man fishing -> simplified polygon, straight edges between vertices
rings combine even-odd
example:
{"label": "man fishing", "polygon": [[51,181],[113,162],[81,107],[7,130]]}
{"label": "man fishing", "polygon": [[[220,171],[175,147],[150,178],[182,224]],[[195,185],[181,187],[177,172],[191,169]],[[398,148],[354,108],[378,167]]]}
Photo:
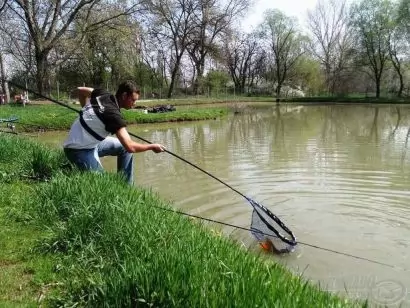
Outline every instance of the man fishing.
{"label": "man fishing", "polygon": [[[69,161],[82,170],[89,170],[102,171],[103,169],[99,157],[110,156],[117,156],[117,171],[122,173],[129,184],[133,183],[133,153],[142,152],[150,150],[156,153],[164,152],[165,148],[162,144],[142,144],[134,142],[131,138],[127,130],[125,121],[120,111],[120,108],[131,109],[135,101],[139,99],[140,91],[132,81],[127,81],[120,84],[115,96],[104,90],[85,87],[78,87],[79,98],[82,109],[79,116],[72,125],[67,138],[63,145],[65,153]],[[117,138],[108,135],[115,134]]]}

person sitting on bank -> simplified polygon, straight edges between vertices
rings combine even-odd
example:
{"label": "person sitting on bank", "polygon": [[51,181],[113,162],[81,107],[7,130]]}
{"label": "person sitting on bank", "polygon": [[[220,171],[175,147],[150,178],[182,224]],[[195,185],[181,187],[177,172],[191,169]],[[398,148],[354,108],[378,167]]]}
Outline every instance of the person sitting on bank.
{"label": "person sitting on bank", "polygon": [[[117,171],[123,173],[128,183],[133,184],[133,153],[142,152],[150,150],[156,153],[164,152],[165,148],[162,144],[141,144],[133,141],[127,131],[125,121],[120,111],[120,108],[129,109],[133,106],[135,101],[139,99],[140,91],[132,81],[127,81],[120,84],[115,96],[104,90],[85,87],[78,87],[80,102],[82,107],[79,117],[75,120],[63,145],[66,156],[68,160],[82,170],[89,170],[102,171],[103,169],[99,157],[110,156],[117,156]],[[108,135],[115,134],[117,138]]]}

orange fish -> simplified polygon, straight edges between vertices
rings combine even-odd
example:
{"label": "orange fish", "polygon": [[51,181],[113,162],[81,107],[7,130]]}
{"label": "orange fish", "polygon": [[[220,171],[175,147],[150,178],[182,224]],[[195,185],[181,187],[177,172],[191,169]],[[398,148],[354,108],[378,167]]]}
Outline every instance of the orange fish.
{"label": "orange fish", "polygon": [[266,238],[265,239],[263,242],[259,242],[260,246],[266,251],[271,252],[275,249],[274,248],[273,244],[270,239]]}

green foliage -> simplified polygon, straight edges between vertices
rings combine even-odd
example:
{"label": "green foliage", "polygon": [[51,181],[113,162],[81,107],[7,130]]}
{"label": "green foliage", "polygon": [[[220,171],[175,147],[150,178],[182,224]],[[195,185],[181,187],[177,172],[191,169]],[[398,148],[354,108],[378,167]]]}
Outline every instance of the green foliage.
{"label": "green foliage", "polygon": [[264,40],[271,59],[268,64],[268,68],[265,73],[268,79],[269,77],[276,85],[276,97],[279,98],[281,94],[281,88],[286,82],[290,81],[290,77],[294,72],[294,70],[300,58],[305,52],[305,47],[307,39],[298,29],[297,19],[287,16],[279,10],[276,9],[266,10],[264,19],[260,31],[260,37]]}
{"label": "green foliage", "polygon": [[305,91],[307,95],[317,95],[322,91],[324,83],[324,76],[321,70],[319,62],[310,58],[310,57],[303,56],[299,59],[297,67],[295,65],[295,79],[297,80],[297,84],[300,84],[303,91]]}
{"label": "green foliage", "polygon": [[405,26],[408,32],[410,29],[410,0],[401,0],[398,5],[398,9],[397,10],[398,14],[398,18],[399,22]]}
{"label": "green foliage", "polygon": [[395,26],[394,9],[392,2],[389,0],[364,0],[359,3],[351,5],[351,20],[358,44],[358,48],[362,61],[362,65],[369,68],[376,87],[376,97],[380,97],[380,88],[382,76],[385,70],[385,66],[389,56],[390,37]]}
{"label": "green foliage", "polygon": [[[133,73],[133,77],[132,77],[141,88],[141,93],[145,89],[146,94],[149,98],[149,93],[157,91],[157,89],[161,89],[166,83],[158,73],[153,69],[144,63],[140,61],[135,63]],[[164,91],[165,93],[165,88]]]}
{"label": "green foliage", "polygon": [[206,76],[205,78],[206,82],[206,86],[209,87],[211,91],[214,91],[220,89],[224,89],[230,78],[228,74],[226,72],[222,71],[215,70],[211,70]]}
{"label": "green foliage", "polygon": [[[135,46],[135,35],[139,30],[138,24],[129,16],[122,13],[122,9],[115,3],[110,4],[105,3],[106,8],[97,15],[91,15],[91,21],[96,23],[98,19],[110,17],[113,13],[119,16],[87,33],[84,40],[78,47],[78,52],[75,58],[71,58],[60,67],[58,77],[62,88],[74,88],[83,84],[94,87],[106,87],[108,83],[110,89],[114,90],[121,81],[128,79],[135,79],[134,71],[134,67],[138,61],[138,52]],[[76,20],[75,27],[79,30],[86,26],[84,23],[85,18]]]}

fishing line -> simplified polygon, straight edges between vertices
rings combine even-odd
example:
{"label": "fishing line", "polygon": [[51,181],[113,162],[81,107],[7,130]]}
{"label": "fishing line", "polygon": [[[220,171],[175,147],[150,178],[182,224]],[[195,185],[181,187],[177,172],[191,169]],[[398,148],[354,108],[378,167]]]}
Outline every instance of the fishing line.
{"label": "fishing line", "polygon": [[[261,244],[265,243],[270,245],[268,247],[284,253],[291,252],[297,244],[296,238],[292,231],[275,215],[268,209],[256,201],[245,195],[225,182],[191,162],[176,154],[170,151],[165,149],[165,152],[181,160],[216,180],[241,196],[247,200],[253,208],[251,226],[252,233]],[[61,106],[66,107],[80,114],[81,111],[64,103],[41,94],[10,81],[8,83],[24,90],[32,93],[37,96],[55,103]],[[132,133],[128,134],[151,145],[153,143]],[[276,246],[285,244],[288,245],[278,249]],[[278,231],[279,228],[284,231],[285,235]],[[261,234],[269,234],[269,236],[260,237]],[[280,242],[276,242],[275,239],[280,239]]]}
{"label": "fishing line", "polygon": [[[409,269],[403,268],[379,261],[363,257],[340,251],[319,246],[314,244],[310,244],[305,242],[298,241],[298,244],[316,249],[321,250],[348,257],[380,265],[387,267],[404,271],[410,271]],[[196,215],[170,209],[162,207],[154,206],[150,206],[155,208],[185,216],[191,217],[210,222],[226,226],[252,232],[252,229],[223,222],[212,219],[207,218]],[[268,235],[270,234],[265,234]]]}
{"label": "fishing line", "polygon": [[[388,267],[405,271],[409,271],[409,270],[386,263],[370,259],[339,251],[300,241],[296,242],[296,239],[291,231],[289,229],[289,234],[291,235],[292,239],[285,238],[284,242],[289,242],[292,246],[299,244],[316,249],[325,251],[340,255]],[[165,152],[181,160],[211,177],[232,190],[243,197],[249,202],[250,202],[255,211],[255,207],[260,207],[265,210],[275,218],[280,222],[278,218],[263,206],[259,204],[239,191],[210,173],[178,155],[165,149]],[[168,212],[172,212],[177,214],[186,216],[235,228],[250,232],[254,235],[255,229],[243,227],[223,222],[183,212],[156,206],[152,206],[154,207]],[[70,109],[78,113],[81,111],[66,104],[58,101],[26,88],[13,82],[7,81],[12,85],[30,92],[39,97],[41,97],[57,104]],[[256,229],[256,234],[257,233],[270,237],[275,237],[275,235],[283,240],[281,237],[283,237],[280,233],[273,235]],[[132,136],[150,144],[151,142],[143,138],[131,133],[128,133]],[[267,218],[260,217],[263,222]],[[258,212],[256,216],[261,216]],[[286,231],[287,227],[283,225]]]}

